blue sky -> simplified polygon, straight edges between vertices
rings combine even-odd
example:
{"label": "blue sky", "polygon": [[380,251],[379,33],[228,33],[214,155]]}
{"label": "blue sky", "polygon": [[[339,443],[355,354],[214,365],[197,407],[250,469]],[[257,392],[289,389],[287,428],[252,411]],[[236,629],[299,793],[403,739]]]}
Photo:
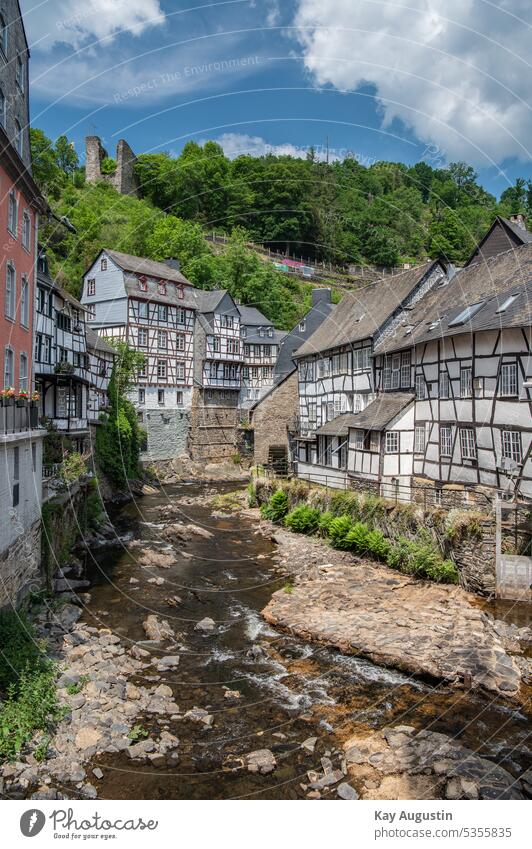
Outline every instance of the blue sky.
{"label": "blue sky", "polygon": [[160,0],[21,0],[32,56],[30,69],[32,122],[52,137],[66,132],[82,156],[84,135],[99,134],[111,154],[120,136],[126,138],[136,153],[167,150],[177,154],[187,140],[218,139],[230,156],[243,152],[259,154],[268,149],[303,155],[310,144],[324,152],[328,139],[330,156],[344,157],[349,151],[366,164],[383,158],[410,163],[423,159],[436,167],[461,158],[475,165],[485,186],[497,195],[518,176],[532,177],[529,43],[531,34],[532,10],[529,0],[257,0],[228,0],[218,3]]}

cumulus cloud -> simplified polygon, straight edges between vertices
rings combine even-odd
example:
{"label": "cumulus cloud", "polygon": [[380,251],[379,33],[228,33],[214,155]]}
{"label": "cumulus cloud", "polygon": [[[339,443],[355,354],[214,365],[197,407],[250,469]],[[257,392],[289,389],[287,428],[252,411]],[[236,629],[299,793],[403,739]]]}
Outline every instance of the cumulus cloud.
{"label": "cumulus cloud", "polygon": [[530,66],[528,62],[532,20],[530,0],[499,0],[498,5],[486,0],[329,0],[299,0],[294,22],[307,69],[319,85],[331,85],[340,90],[353,90],[369,84],[374,87],[385,127],[398,119],[414,131],[420,140],[439,146],[446,160],[462,158],[485,165],[512,156],[530,160],[529,140],[532,135],[532,114],[529,94]]}
{"label": "cumulus cloud", "polygon": [[[219,136],[216,140],[222,147],[226,156],[231,159],[244,155],[259,157],[269,154],[280,156],[291,156],[297,158],[306,158],[311,146],[299,146],[289,142],[278,144],[270,144],[262,137],[245,134],[228,132]],[[328,152],[329,161],[336,161],[351,156],[362,161],[363,157],[358,157],[352,150],[332,148]],[[327,151],[323,145],[318,145],[314,147],[315,158],[324,162],[327,157]],[[207,139],[201,139],[200,144],[204,143]]]}
{"label": "cumulus cloud", "polygon": [[21,4],[25,22],[31,44],[41,50],[50,50],[57,44],[65,44],[77,49],[89,40],[105,40],[106,45],[120,32],[129,33],[139,37],[147,28],[161,25],[165,19],[159,0],[44,0],[26,0]]}

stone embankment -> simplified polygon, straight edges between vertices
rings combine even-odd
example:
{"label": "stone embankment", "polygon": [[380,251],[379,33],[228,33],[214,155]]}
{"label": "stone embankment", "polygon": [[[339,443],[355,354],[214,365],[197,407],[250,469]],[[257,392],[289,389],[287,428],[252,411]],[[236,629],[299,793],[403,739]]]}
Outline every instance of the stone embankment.
{"label": "stone embankment", "polygon": [[[294,585],[276,592],[262,614],[270,624],[307,639],[337,647],[343,652],[362,656],[382,666],[393,667],[413,675],[443,681],[457,687],[476,688],[507,699],[519,698],[523,672],[529,674],[528,662],[521,656],[520,637],[529,639],[529,634],[495,621],[475,605],[475,598],[460,588],[419,581],[367,560],[334,550],[319,541],[276,529],[274,540],[278,544],[281,568],[296,578]],[[509,649],[519,656],[510,656]]]}

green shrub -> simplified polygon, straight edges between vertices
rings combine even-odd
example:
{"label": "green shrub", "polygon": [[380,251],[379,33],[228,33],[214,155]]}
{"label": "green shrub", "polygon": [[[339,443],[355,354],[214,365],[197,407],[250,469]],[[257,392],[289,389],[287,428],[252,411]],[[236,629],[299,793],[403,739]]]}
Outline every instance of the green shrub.
{"label": "green shrub", "polygon": [[79,478],[87,473],[87,467],[83,458],[79,452],[72,452],[65,457],[62,462],[59,469],[59,475],[62,482],[67,486],[78,480]]}
{"label": "green shrub", "polygon": [[345,538],[345,547],[360,555],[364,554],[368,549],[368,538],[369,530],[367,525],[361,522],[357,522],[352,527],[347,534]]}
{"label": "green shrub", "polygon": [[331,519],[328,530],[328,534],[334,547],[339,549],[346,550],[350,547],[347,541],[347,537],[352,527],[352,523],[350,517],[346,515],[342,516]]}
{"label": "green shrub", "polygon": [[45,659],[41,643],[37,640],[34,628],[24,613],[15,611],[0,612],[0,693],[7,693],[10,687],[14,687],[16,693],[21,675],[29,670],[42,670],[45,666]]}
{"label": "green shrub", "polygon": [[128,738],[134,742],[147,738],[149,735],[148,731],[142,724],[138,723],[131,728],[128,734]]}
{"label": "green shrub", "polygon": [[368,532],[367,539],[366,538],[367,552],[373,557],[379,560],[386,561],[390,550],[392,546],[390,542],[381,531],[375,529]]}
{"label": "green shrub", "polygon": [[261,506],[261,513],[263,517],[273,522],[278,523],[283,519],[288,512],[289,508],[288,494],[279,488],[270,498],[267,503]]}
{"label": "green shrub", "polygon": [[258,502],[256,493],[253,481],[250,481],[247,488],[248,498],[248,505],[250,508],[254,508],[258,506]]}
{"label": "green shrub", "polygon": [[355,521],[360,518],[360,503],[359,498],[355,493],[344,491],[337,491],[330,497],[330,512],[336,517],[345,515],[349,516]]}
{"label": "green shrub", "polygon": [[318,528],[317,528],[319,535],[324,537],[329,535],[329,531],[330,525],[334,517],[330,511],[322,512],[318,521]]}
{"label": "green shrub", "polygon": [[312,534],[317,530],[320,517],[319,511],[306,505],[300,505],[288,513],[284,520],[286,526],[290,528],[294,532],[306,534]]}
{"label": "green shrub", "polygon": [[47,732],[51,730],[56,722],[64,715],[57,701],[55,683],[55,671],[49,664],[46,669],[37,671],[25,671],[21,673],[17,686],[10,685],[6,700],[0,705],[0,759],[14,760],[24,745],[29,742],[37,731]]}
{"label": "green shrub", "polygon": [[427,576],[434,581],[444,583],[459,583],[459,573],[457,568],[453,561],[449,560],[437,562],[427,569]]}

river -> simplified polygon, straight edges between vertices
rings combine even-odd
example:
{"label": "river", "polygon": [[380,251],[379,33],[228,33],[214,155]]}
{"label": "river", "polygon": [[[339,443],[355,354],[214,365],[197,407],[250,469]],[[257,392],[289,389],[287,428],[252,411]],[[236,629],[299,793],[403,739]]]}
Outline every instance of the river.
{"label": "river", "polygon": [[[452,691],[446,687],[412,680],[404,675],[274,631],[259,616],[273,592],[286,583],[275,568],[275,544],[259,534],[251,518],[237,514],[224,518],[213,516],[213,509],[202,503],[183,504],[181,520],[205,527],[215,535],[213,539],[194,538],[179,549],[175,565],[169,569],[142,569],[123,543],[97,550],[88,564],[91,598],[83,618],[88,624],[108,627],[120,636],[125,646],[146,639],[142,623],[150,612],[168,621],[179,635],[179,667],[156,678],[171,687],[182,713],[195,706],[207,709],[215,718],[211,730],[181,719],[170,722],[169,729],[179,737],[179,760],[174,767],[155,768],[130,761],[123,753],[103,756],[98,761],[105,775],[98,783],[98,796],[103,799],[206,799],[249,798],[286,799],[305,798],[306,770],[319,768],[323,755],[340,761],[341,743],[354,731],[377,729],[390,724],[407,724],[448,734],[517,775],[531,764],[526,718],[520,711],[468,693]],[[112,516],[116,531],[122,539],[151,539],[158,536],[161,507],[207,493],[212,485],[183,483],[129,503]],[[227,768],[227,758],[266,748],[274,752],[279,767],[265,777]],[[196,622],[210,616],[217,624],[216,633],[206,636],[193,629]],[[319,738],[313,754],[303,751],[299,745],[310,736]],[[241,700],[233,703],[224,697],[224,687],[242,692]],[[149,715],[143,722],[148,731],[158,730],[157,718]],[[155,574],[164,577],[163,585],[147,581]],[[176,607],[165,600],[174,595],[179,599]],[[154,683],[154,676],[133,683]],[[139,584],[130,584],[131,576],[139,579]]]}

